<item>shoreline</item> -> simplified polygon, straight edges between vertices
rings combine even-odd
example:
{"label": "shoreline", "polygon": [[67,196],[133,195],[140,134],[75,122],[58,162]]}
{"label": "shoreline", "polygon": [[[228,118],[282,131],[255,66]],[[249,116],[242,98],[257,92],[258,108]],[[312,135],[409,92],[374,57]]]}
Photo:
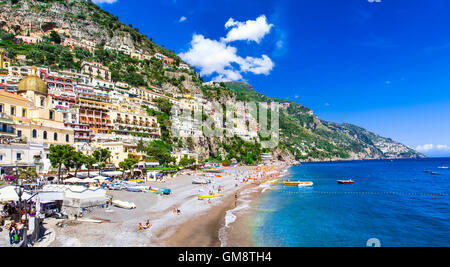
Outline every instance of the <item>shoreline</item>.
{"label": "shoreline", "polygon": [[[150,193],[141,193],[121,191],[107,191],[115,199],[135,203],[137,209],[129,210],[111,206],[108,210],[99,208],[85,214],[82,219],[102,220],[102,223],[97,223],[66,220],[63,227],[56,226],[59,221],[50,219],[46,221],[46,228],[55,233],[55,238],[46,246],[59,246],[102,247],[108,246],[117,247],[193,247],[250,246],[249,235],[233,235],[234,228],[241,222],[241,213],[249,208],[255,199],[268,187],[273,185],[264,182],[280,179],[286,169],[293,165],[282,163],[276,163],[264,167],[244,166],[222,169],[221,177],[211,176],[206,172],[181,173],[175,177],[168,179],[165,183],[151,182],[144,184],[148,186],[172,188],[171,196],[163,196]],[[202,195],[213,189],[217,190],[218,186],[225,188],[222,197],[209,200],[199,200],[197,195]],[[192,184],[192,178],[204,178],[205,176],[211,179],[212,183],[208,185],[198,185]],[[136,231],[137,223],[144,223],[147,219],[151,222],[152,226],[149,230],[141,231]],[[266,177],[258,183],[242,180],[248,175],[255,178]],[[182,210],[182,215],[177,215],[172,212],[174,208]],[[238,201],[235,200],[235,194],[238,194]]]}
{"label": "shoreline", "polygon": [[[255,245],[252,240],[249,213],[254,204],[265,191],[269,189],[272,185],[261,186],[265,184],[249,184],[235,192],[239,196],[236,202],[234,195],[229,196],[219,205],[211,209],[208,213],[206,219],[202,218],[194,218],[186,222],[177,226],[176,233],[162,241],[161,245],[173,247],[254,247]],[[278,175],[270,179],[270,181],[278,180],[284,175],[284,171],[296,165],[288,165],[281,167]],[[231,218],[229,222],[228,218]]]}

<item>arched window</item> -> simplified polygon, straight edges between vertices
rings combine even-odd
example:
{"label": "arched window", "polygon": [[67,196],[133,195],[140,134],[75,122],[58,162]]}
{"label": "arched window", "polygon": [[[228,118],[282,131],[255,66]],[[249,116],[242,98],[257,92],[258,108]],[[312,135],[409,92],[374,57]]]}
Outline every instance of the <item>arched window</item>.
{"label": "arched window", "polygon": [[37,138],[37,130],[33,129],[32,134],[32,138]]}
{"label": "arched window", "polygon": [[47,140],[48,136],[47,138],[47,131],[44,131],[43,134],[43,139],[46,140]]}
{"label": "arched window", "polygon": [[54,141],[57,141],[58,139],[58,134],[56,133],[54,133]]}
{"label": "arched window", "polygon": [[70,138],[68,134],[66,136],[66,142],[69,142],[70,140]]}

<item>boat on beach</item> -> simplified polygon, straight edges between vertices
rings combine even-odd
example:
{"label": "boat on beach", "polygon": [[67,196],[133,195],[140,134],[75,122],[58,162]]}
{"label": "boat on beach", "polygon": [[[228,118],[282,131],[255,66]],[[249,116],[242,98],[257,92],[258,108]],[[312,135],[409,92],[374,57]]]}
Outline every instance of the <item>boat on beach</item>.
{"label": "boat on beach", "polygon": [[126,209],[135,209],[136,207],[137,206],[133,203],[126,202],[126,201],[115,200],[113,201],[112,202],[112,203],[114,206]]}
{"label": "boat on beach", "polygon": [[211,180],[207,179],[198,178],[194,178],[193,180],[192,178],[192,184],[210,184],[211,182]]}
{"label": "boat on beach", "polygon": [[354,184],[354,181],[350,179],[351,180],[338,180],[337,183],[340,184]]}

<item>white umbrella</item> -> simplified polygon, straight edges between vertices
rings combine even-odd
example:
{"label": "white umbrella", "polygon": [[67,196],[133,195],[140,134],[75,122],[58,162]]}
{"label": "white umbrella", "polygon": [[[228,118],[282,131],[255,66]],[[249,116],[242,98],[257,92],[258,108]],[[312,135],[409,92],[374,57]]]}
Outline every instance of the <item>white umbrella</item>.
{"label": "white umbrella", "polygon": [[[8,186],[0,189],[0,201],[4,202],[11,201],[18,201],[19,199],[19,197],[15,190],[15,186]],[[25,200],[31,198],[31,196],[29,193],[23,192],[22,196],[22,200]]]}
{"label": "white umbrella", "polygon": [[92,179],[97,180],[101,182],[109,178],[107,177],[101,176],[97,176]]}

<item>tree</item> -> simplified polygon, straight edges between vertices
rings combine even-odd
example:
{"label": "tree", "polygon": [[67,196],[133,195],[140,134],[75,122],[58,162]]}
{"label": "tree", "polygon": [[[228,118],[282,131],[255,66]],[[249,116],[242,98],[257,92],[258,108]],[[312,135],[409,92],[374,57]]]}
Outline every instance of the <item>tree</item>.
{"label": "tree", "polygon": [[176,161],[176,159],[170,155],[170,153],[171,147],[163,142],[164,141],[154,141],[150,143],[150,144],[147,148],[147,156],[154,160],[158,160],[161,165],[166,166]]}
{"label": "tree", "polygon": [[27,168],[25,169],[20,169],[19,171],[20,173],[18,178],[24,180],[29,180],[34,179],[38,177],[38,175],[35,168]]}
{"label": "tree", "polygon": [[67,164],[71,156],[74,151],[73,147],[69,145],[51,145],[49,149],[49,159],[53,167],[58,169],[58,181],[61,182],[61,173],[62,165]]}
{"label": "tree", "polygon": [[60,44],[61,42],[61,38],[60,36],[56,31],[52,30],[50,34],[50,41],[54,42],[56,44]]}
{"label": "tree", "polygon": [[109,150],[105,149],[101,149],[94,151],[93,157],[96,159],[99,165],[101,172],[106,165],[106,163],[111,157],[111,153]]}
{"label": "tree", "polygon": [[86,156],[85,161],[85,165],[88,170],[88,177],[90,177],[90,171],[94,166],[94,165],[97,161],[95,157],[91,156]]}
{"label": "tree", "polygon": [[193,158],[188,158],[186,154],[180,161],[180,165],[184,167],[192,165],[195,163],[195,159]]}
{"label": "tree", "polygon": [[128,158],[127,158],[123,161],[119,163],[119,167],[123,170],[123,177],[125,176],[125,172],[129,170],[133,169],[133,168],[139,161],[139,160],[135,158],[130,155],[128,155]]}
{"label": "tree", "polygon": [[77,151],[71,155],[70,162],[71,160],[71,167],[75,168],[75,176],[76,178],[79,169],[86,163],[87,159],[87,157],[81,152]]}

